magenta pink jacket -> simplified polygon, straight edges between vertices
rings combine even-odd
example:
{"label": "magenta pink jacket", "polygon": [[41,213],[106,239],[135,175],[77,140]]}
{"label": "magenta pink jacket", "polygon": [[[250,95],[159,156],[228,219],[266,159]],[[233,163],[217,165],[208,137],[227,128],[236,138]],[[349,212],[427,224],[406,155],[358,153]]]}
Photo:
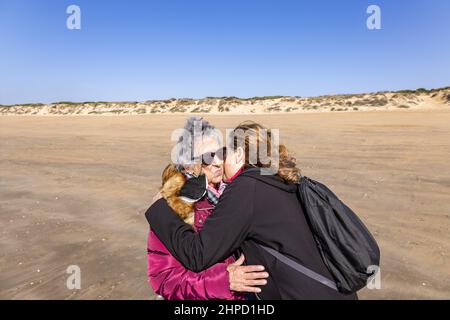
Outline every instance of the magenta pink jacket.
{"label": "magenta pink jacket", "polygon": [[[240,300],[244,299],[242,294],[236,292],[230,291],[229,276],[226,267],[236,260],[232,257],[228,257],[224,262],[218,263],[203,271],[198,273],[193,272],[187,269],[171,254],[154,233],[150,231],[148,239],[147,249],[148,253],[148,273],[149,281],[155,293],[160,295],[167,300],[209,300],[213,299],[228,300]],[[196,203],[195,207],[194,226],[197,231],[201,230],[205,221],[212,212],[214,207],[206,198]]]}

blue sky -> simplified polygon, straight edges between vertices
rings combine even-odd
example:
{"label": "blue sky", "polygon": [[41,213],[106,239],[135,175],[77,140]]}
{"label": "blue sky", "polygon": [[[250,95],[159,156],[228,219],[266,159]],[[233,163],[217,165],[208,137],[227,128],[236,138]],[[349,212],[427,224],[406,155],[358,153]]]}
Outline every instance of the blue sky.
{"label": "blue sky", "polygon": [[[430,88],[450,85],[450,0],[341,0],[317,1],[281,0],[149,0],[145,1],[101,0],[0,0],[0,104],[66,101],[133,101],[183,97],[285,95],[311,96],[324,94],[351,93],[424,87]],[[382,30],[368,30],[366,26],[366,9],[371,3],[381,7]],[[67,30],[66,25],[66,7],[76,3],[81,9],[81,30]]]}

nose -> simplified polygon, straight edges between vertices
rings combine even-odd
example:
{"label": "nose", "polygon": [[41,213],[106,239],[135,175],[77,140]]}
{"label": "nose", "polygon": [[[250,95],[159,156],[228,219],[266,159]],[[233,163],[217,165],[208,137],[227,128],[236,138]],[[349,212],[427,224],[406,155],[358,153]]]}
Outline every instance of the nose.
{"label": "nose", "polygon": [[212,165],[216,167],[222,167],[223,163],[223,160],[218,158],[216,155],[213,160]]}
{"label": "nose", "polygon": [[217,154],[215,154],[213,160],[212,165],[216,166],[220,166],[223,165],[223,160],[220,158],[219,158]]}

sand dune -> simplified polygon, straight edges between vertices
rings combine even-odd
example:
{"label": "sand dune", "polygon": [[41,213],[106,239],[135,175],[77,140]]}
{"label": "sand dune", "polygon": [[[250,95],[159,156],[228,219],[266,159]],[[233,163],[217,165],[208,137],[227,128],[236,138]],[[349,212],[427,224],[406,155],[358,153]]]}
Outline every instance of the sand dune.
{"label": "sand dune", "polygon": [[[148,227],[143,215],[159,185],[161,171],[168,161],[171,147],[170,132],[183,124],[186,115],[124,116],[118,117],[83,116],[77,117],[42,117],[38,116],[0,117],[0,244],[0,299],[150,299],[154,297],[147,283],[146,274],[146,239]],[[422,111],[360,112],[330,112],[307,114],[240,115],[205,115],[222,129],[235,126],[242,120],[251,119],[280,130],[281,140],[296,152],[303,173],[327,184],[363,218],[378,240],[382,251],[382,290],[363,290],[359,296],[364,299],[409,299],[450,298],[450,111],[431,109]],[[77,264],[81,269],[81,290],[66,289],[66,267]],[[417,99],[444,99],[444,94],[439,92],[432,98],[429,93]]]}
{"label": "sand dune", "polygon": [[0,106],[0,115],[122,115],[200,113],[217,114],[261,114],[284,113],[294,113],[362,111],[411,109],[415,110],[422,109],[436,109],[441,110],[450,108],[450,87],[428,90],[424,89],[410,90],[405,90],[394,92],[382,92],[362,94],[352,94],[309,97],[296,97],[276,96],[256,97],[243,99],[235,97],[210,97],[202,99],[181,99],[157,100],[141,102],[84,102],[80,103],[68,102],[62,102],[50,104],[27,104],[7,106]]}

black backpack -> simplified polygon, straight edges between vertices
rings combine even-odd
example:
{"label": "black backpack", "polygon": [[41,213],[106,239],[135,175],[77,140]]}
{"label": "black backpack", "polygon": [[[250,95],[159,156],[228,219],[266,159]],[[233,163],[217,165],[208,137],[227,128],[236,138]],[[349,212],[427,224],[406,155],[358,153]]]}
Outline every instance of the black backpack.
{"label": "black backpack", "polygon": [[[375,240],[366,227],[353,211],[342,202],[331,190],[321,183],[304,176],[300,179],[297,192],[299,200],[306,217],[322,258],[333,279],[329,279],[302,265],[272,248],[258,242],[258,246],[295,270],[335,290],[345,294],[354,293],[367,285],[369,279],[375,275],[379,268],[380,256],[380,250]],[[259,168],[251,168],[243,172],[261,171]]]}
{"label": "black backpack", "polygon": [[323,260],[333,277],[338,291],[344,293],[353,293],[366,286],[368,279],[374,275],[378,268],[380,260],[380,250],[375,240],[363,223],[352,210],[348,207],[328,188],[324,185],[307,177],[302,177],[298,186],[298,195],[304,212],[309,223]]}

